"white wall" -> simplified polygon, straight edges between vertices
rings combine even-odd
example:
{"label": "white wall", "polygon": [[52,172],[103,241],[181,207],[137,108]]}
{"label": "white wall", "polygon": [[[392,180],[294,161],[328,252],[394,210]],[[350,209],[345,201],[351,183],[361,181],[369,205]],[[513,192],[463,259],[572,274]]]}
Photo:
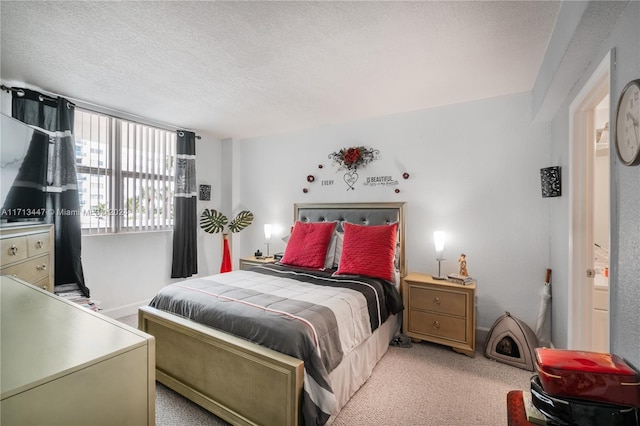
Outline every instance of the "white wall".
{"label": "white wall", "polygon": [[[342,124],[330,125],[302,132],[240,141],[239,163],[241,179],[239,194],[242,206],[254,212],[257,224],[234,237],[236,256],[251,255],[257,248],[264,249],[263,223],[277,223],[286,231],[293,222],[293,203],[323,202],[407,201],[407,250],[409,271],[437,272],[432,234],[435,229],[443,229],[448,233],[443,273],[456,272],[459,253],[466,253],[470,275],[478,279],[478,326],[488,329],[498,317],[508,311],[534,327],[545,271],[548,266],[549,206],[554,200],[541,198],[540,168],[548,166],[550,130],[547,124],[533,124],[531,116],[531,98],[528,93]],[[364,145],[380,150],[379,159],[357,173],[361,175],[354,191],[348,191],[341,172],[332,165],[327,155],[341,147]],[[369,187],[361,185],[367,176],[389,176],[399,180],[397,195],[393,187]],[[276,238],[271,251],[282,251],[284,244]],[[334,186],[321,186],[321,180],[335,180]],[[305,178],[314,174],[316,181],[310,184]],[[401,176],[406,170],[411,177],[405,181]]]}
{"label": "white wall", "polygon": [[[611,328],[611,351],[626,358],[636,366],[640,366],[640,217],[640,167],[629,167],[621,165],[616,156],[612,155],[612,232],[612,248],[613,276],[610,280]],[[604,48],[616,47],[616,62],[611,93],[613,105],[616,105],[623,88],[629,81],[640,78],[640,3],[635,1],[629,4],[616,28],[604,44]]]}
{"label": "white wall", "polygon": [[[621,166],[614,153],[610,159],[611,175],[611,202],[610,297],[610,351],[624,357],[636,366],[640,365],[640,268],[640,193],[640,167]],[[597,40],[597,45],[586,59],[568,55],[575,62],[573,68],[582,70],[572,76],[571,90],[567,93],[552,120],[552,147],[551,156],[559,165],[568,166],[569,120],[568,113],[570,104],[609,51],[615,47],[615,67],[611,73],[611,111],[614,118],[616,105],[623,88],[629,81],[640,77],[640,3],[633,1],[627,4],[619,3],[614,6],[627,6],[605,38]],[[554,273],[553,302],[553,342],[560,347],[566,347],[568,339],[568,296],[567,292],[569,240],[568,196],[563,198],[551,211],[551,232],[550,251]],[[611,126],[613,139],[615,126]],[[551,92],[550,97],[558,96]]]}
{"label": "white wall", "polygon": [[[128,233],[105,235],[85,235],[82,239],[82,259],[86,284],[90,288],[92,298],[98,300],[105,314],[115,318],[135,313],[138,307],[148,303],[155,293],[166,285],[178,280],[170,279],[173,247],[173,233],[169,231],[153,232]],[[219,165],[221,156],[221,141],[203,136],[196,144],[196,173],[198,185],[203,184],[212,185],[212,196],[210,202],[198,201],[198,213],[205,208],[220,209],[221,191],[221,178]],[[210,275],[219,271],[221,256],[221,234],[208,234],[198,228],[198,276]]]}

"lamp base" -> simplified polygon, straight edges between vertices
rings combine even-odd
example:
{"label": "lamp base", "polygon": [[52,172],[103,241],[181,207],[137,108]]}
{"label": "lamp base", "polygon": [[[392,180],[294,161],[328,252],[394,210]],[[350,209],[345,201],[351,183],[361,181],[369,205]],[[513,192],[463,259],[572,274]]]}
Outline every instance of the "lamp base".
{"label": "lamp base", "polygon": [[441,261],[446,260],[444,259],[439,258],[437,259],[436,259],[438,263],[438,274],[437,276],[433,276],[431,277],[435,280],[446,280],[447,277],[441,275]]}

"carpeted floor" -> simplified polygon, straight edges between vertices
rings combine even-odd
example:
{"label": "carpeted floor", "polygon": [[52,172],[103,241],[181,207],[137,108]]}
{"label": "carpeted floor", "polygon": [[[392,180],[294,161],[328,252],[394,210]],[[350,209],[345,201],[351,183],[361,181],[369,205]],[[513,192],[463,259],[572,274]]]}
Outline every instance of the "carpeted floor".
{"label": "carpeted floor", "polygon": [[[438,426],[498,426],[507,424],[506,395],[510,389],[529,389],[529,379],[534,373],[490,360],[484,357],[481,347],[474,358],[459,354],[446,347],[429,343],[420,343],[408,348],[392,347],[374,369],[372,376],[351,399],[334,420],[333,426],[388,425]],[[228,425],[223,421],[162,385],[157,384],[156,421],[157,426],[216,425]],[[132,326],[137,326],[137,317],[133,315],[119,319]]]}

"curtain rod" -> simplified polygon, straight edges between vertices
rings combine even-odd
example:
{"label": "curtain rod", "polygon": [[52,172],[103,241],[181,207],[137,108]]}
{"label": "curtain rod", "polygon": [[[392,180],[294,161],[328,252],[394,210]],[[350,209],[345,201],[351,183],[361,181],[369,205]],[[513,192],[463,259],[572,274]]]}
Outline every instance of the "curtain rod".
{"label": "curtain rod", "polygon": [[[184,130],[191,131],[186,129],[149,119],[132,114],[94,104],[84,101],[64,96],[51,92],[40,90],[37,91],[44,92],[44,95],[48,97],[54,96],[55,97],[62,97],[80,105],[82,107],[89,109],[92,107],[103,111],[96,111],[99,112],[112,111],[113,113],[118,114],[124,117],[128,116],[142,120],[139,124],[148,125],[150,123],[154,123],[163,127],[167,130],[166,128],[170,128],[173,130]],[[21,88],[11,87],[1,84],[0,89],[8,93],[13,92],[20,93],[23,89]],[[201,139],[202,136],[196,135],[196,139]],[[149,122],[144,124],[144,121]]]}

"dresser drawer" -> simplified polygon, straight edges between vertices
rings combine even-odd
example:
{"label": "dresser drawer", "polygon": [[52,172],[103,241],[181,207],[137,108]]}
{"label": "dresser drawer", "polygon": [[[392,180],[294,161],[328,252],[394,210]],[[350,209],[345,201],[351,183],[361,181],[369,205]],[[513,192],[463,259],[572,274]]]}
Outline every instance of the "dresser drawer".
{"label": "dresser drawer", "polygon": [[50,251],[50,243],[49,232],[31,235],[27,236],[27,247],[28,257],[33,257],[41,255],[46,254]]}
{"label": "dresser drawer", "polygon": [[34,283],[48,276],[51,265],[49,265],[50,257],[45,254],[45,255],[35,258],[26,261],[15,265],[4,268],[1,271],[1,275],[5,275],[14,276],[30,283]]}
{"label": "dresser drawer", "polygon": [[420,287],[411,287],[410,292],[410,309],[417,309],[440,313],[446,313],[459,316],[464,317],[466,312],[467,297],[466,294],[443,290]]}
{"label": "dresser drawer", "polygon": [[53,224],[37,224],[33,225],[0,227],[0,238],[2,261],[0,265],[0,274],[17,277],[27,282],[53,292],[55,280],[54,271],[55,267],[54,256],[54,241]]}
{"label": "dresser drawer", "polygon": [[54,286],[52,282],[50,280],[48,276],[46,277],[41,279],[37,281],[32,283],[35,286],[50,292],[54,292]]}
{"label": "dresser drawer", "polygon": [[427,312],[415,310],[409,310],[409,319],[408,330],[415,333],[443,338],[448,340],[452,340],[462,342],[466,342],[466,322],[464,318],[459,318]]}
{"label": "dresser drawer", "polygon": [[28,255],[27,250],[27,238],[24,236],[18,236],[20,237],[7,238],[0,240],[0,244],[2,252],[1,257],[2,266],[8,264],[18,261],[26,259]]}

